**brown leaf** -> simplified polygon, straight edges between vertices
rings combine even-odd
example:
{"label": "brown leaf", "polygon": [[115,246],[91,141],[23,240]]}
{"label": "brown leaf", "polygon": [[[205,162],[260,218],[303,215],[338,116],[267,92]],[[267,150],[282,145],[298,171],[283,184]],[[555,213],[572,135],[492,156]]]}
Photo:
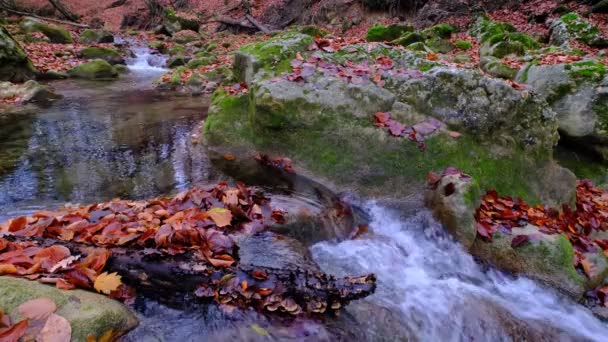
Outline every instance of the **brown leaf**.
{"label": "brown leaf", "polygon": [[224,154],[223,157],[225,160],[232,161],[236,160],[236,156],[233,154]]}
{"label": "brown leaf", "polygon": [[28,325],[28,320],[23,320],[8,328],[0,329],[0,342],[16,342],[25,335]]}
{"label": "brown leaf", "polygon": [[51,314],[55,312],[57,308],[55,303],[51,300],[47,298],[38,298],[26,302],[17,307],[19,314],[25,318],[33,320],[42,320],[48,318]]}
{"label": "brown leaf", "polygon": [[207,211],[207,213],[218,227],[224,227],[230,225],[232,218],[232,214],[229,210],[222,208],[212,208],[211,210]]}
{"label": "brown leaf", "polygon": [[72,331],[71,326],[68,320],[63,317],[56,314],[51,314],[46,323],[42,329],[39,336],[39,340],[45,342],[69,342],[71,339]]}
{"label": "brown leaf", "polygon": [[516,248],[522,246],[522,245],[530,240],[530,236],[528,235],[517,235],[512,239],[511,246],[512,248]]}

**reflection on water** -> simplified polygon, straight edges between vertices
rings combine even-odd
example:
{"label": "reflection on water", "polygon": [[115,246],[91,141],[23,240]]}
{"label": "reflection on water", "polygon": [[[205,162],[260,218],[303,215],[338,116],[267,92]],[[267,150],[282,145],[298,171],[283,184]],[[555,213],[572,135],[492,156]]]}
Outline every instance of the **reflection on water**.
{"label": "reflection on water", "polygon": [[146,72],[138,72],[114,82],[66,81],[56,82],[52,85],[66,97],[49,108],[38,109],[35,113],[0,117],[0,207],[0,218],[10,216],[39,207],[49,207],[49,203],[102,201],[115,197],[144,198],[188,187],[191,183],[205,181],[207,174],[205,156],[201,148],[192,148],[190,132],[203,118],[207,105],[200,98],[180,97],[159,93],[151,88],[152,81],[163,71],[159,69]]}

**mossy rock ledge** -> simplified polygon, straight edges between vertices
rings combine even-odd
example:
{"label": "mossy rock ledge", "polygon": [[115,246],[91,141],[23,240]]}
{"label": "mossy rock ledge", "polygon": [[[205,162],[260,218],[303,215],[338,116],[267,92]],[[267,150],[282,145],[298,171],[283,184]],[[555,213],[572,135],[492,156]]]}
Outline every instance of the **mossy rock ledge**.
{"label": "mossy rock ledge", "polygon": [[608,161],[608,69],[602,63],[592,60],[585,60],[568,64],[544,65],[529,64],[520,71],[516,79],[519,82],[527,84],[546,101],[557,115],[561,134],[571,142],[576,144],[604,161]]}
{"label": "mossy rock ledge", "polygon": [[15,321],[22,319],[16,309],[20,305],[29,300],[40,298],[48,298],[57,304],[57,314],[65,318],[70,322],[72,330],[72,341],[78,342],[87,340],[88,336],[99,337],[111,329],[120,335],[124,334],[138,325],[138,320],[131,311],[119,302],[105,296],[81,290],[64,291],[51,286],[28,280],[2,276],[0,280],[0,308]]}
{"label": "mossy rock ledge", "polygon": [[82,58],[87,59],[100,59],[105,61],[113,65],[116,64],[123,64],[126,62],[120,52],[114,49],[108,48],[92,47],[88,47],[81,50],[80,54]]}
{"label": "mossy rock ledge", "polygon": [[22,30],[27,33],[40,32],[49,38],[52,43],[69,44],[74,42],[74,41],[69,32],[61,27],[53,25],[43,23],[42,21],[32,18],[26,18],[19,23]]}
{"label": "mossy rock ledge", "polygon": [[68,74],[72,77],[95,80],[101,80],[112,79],[117,78],[119,74],[115,68],[110,64],[104,60],[97,59],[92,61],[79,65],[68,71]]}

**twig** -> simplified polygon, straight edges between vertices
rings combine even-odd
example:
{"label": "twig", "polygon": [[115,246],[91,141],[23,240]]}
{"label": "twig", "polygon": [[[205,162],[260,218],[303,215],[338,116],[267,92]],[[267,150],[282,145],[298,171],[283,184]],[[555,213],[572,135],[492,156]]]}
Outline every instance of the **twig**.
{"label": "twig", "polygon": [[49,18],[40,16],[30,13],[18,11],[6,8],[7,7],[0,6],[0,10],[1,9],[8,12],[25,16],[28,16],[47,21],[60,23],[62,24],[71,25],[76,27],[85,28],[89,28],[90,26],[83,24],[76,23],[72,22]]}

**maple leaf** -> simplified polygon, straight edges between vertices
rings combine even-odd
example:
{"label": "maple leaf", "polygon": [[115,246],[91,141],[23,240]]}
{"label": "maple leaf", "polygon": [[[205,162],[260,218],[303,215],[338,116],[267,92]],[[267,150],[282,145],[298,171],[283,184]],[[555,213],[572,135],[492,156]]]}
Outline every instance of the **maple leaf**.
{"label": "maple leaf", "polygon": [[231,211],[223,208],[212,208],[211,210],[207,211],[207,213],[218,227],[224,227],[230,225],[232,219],[232,215]]}
{"label": "maple leaf", "polygon": [[121,278],[116,272],[108,274],[109,273],[105,272],[97,276],[94,283],[94,287],[97,291],[105,294],[109,294],[113,291],[116,291],[122,283]]}

